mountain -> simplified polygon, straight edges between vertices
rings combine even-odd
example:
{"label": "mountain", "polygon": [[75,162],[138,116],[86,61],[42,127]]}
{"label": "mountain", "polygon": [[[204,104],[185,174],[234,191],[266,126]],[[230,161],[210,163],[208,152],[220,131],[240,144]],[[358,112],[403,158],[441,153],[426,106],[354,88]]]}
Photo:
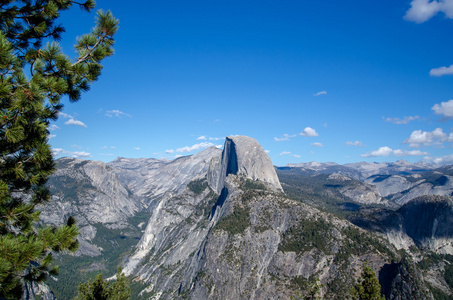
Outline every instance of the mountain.
{"label": "mountain", "polygon": [[76,216],[81,233],[79,238],[80,246],[79,254],[94,256],[100,255],[102,250],[99,246],[92,243],[100,226],[111,229],[126,229],[129,225],[128,219],[143,209],[143,199],[132,194],[130,190],[121,181],[113,169],[103,162],[97,162],[71,158],[62,158],[57,161],[57,169],[48,182],[48,186],[52,194],[52,199],[41,212],[41,220],[46,223],[56,225],[64,223],[69,216]]}
{"label": "mountain", "polygon": [[445,167],[415,174],[407,175],[375,175],[368,178],[364,181],[376,186],[382,196],[397,204],[402,205],[417,197],[427,195],[432,195],[449,196],[453,195],[453,172],[451,166]]}
{"label": "mountain", "polygon": [[311,174],[317,174],[322,173],[327,174],[338,173],[355,179],[362,180],[374,175],[405,175],[428,171],[436,168],[436,166],[422,162],[418,163],[411,163],[404,160],[400,160],[392,163],[386,162],[381,163],[371,162],[367,162],[349,163],[342,165],[330,162],[324,163],[315,162],[292,164],[288,164],[287,167],[292,168],[298,168],[302,172],[311,172]]}
{"label": "mountain", "polygon": [[387,237],[397,248],[409,250],[411,246],[416,245],[419,249],[433,252],[453,255],[453,198],[442,196],[420,196],[410,201],[395,211],[374,209],[361,211],[359,214],[351,217],[351,221],[355,224],[361,227],[369,230],[378,232]]}
{"label": "mountain", "polygon": [[[419,240],[412,238],[410,228],[419,233],[423,227],[431,228],[428,220],[419,227],[402,222],[419,216],[410,212],[405,215],[398,204],[390,200],[381,192],[378,186],[356,168],[342,166],[331,163],[325,165],[312,163],[308,166],[275,168],[269,157],[255,139],[242,136],[226,137],[223,151],[212,147],[193,155],[167,161],[146,158],[138,159],[118,158],[109,164],[68,158],[58,159],[58,170],[49,181],[49,186],[54,195],[52,201],[42,209],[43,221],[57,225],[71,214],[78,219],[82,233],[80,237],[81,247],[75,255],[58,255],[55,260],[62,266],[58,281],[49,280],[49,284],[59,299],[71,299],[76,287],[75,282],[83,281],[99,272],[104,272],[107,277],[115,274],[117,265],[121,265],[132,281],[133,299],[288,299],[300,292],[305,293],[318,279],[323,285],[321,291],[324,299],[346,298],[366,260],[379,276],[383,292],[389,299],[433,299],[433,293],[453,294],[446,281],[448,266],[444,252],[438,251],[439,259],[429,260],[424,253],[440,245],[443,237],[437,235]],[[403,247],[388,232],[392,232],[412,243]],[[428,214],[432,218],[441,220],[441,210],[432,209]],[[393,167],[392,176],[410,176],[394,173],[403,167]],[[397,231],[390,223],[405,227],[405,231]],[[448,175],[449,169],[435,171]],[[385,215],[399,217],[385,219]],[[424,173],[413,169],[414,173]]]}
{"label": "mountain", "polygon": [[156,208],[136,249],[123,265],[125,273],[144,283],[146,287],[141,293],[157,298],[225,299],[225,295],[232,299],[270,299],[280,298],[287,299],[318,277],[327,287],[324,292],[326,298],[334,299],[340,296],[346,297],[357,271],[365,260],[370,260],[375,268],[379,268],[398,255],[384,239],[374,238],[346,221],[295,200],[291,200],[284,195],[274,168],[267,155],[255,140],[245,137],[226,138],[224,150],[221,155],[210,162],[207,172],[188,184],[185,191],[163,197]]}
{"label": "mountain", "polygon": [[189,182],[206,173],[213,158],[221,155],[222,151],[214,147],[209,148],[194,155],[190,156],[181,157],[171,161],[141,158],[143,159],[136,159],[118,158],[108,164],[117,173],[118,177],[134,194],[145,198],[146,205],[152,204],[153,200],[163,196],[166,193],[177,193],[182,191]]}

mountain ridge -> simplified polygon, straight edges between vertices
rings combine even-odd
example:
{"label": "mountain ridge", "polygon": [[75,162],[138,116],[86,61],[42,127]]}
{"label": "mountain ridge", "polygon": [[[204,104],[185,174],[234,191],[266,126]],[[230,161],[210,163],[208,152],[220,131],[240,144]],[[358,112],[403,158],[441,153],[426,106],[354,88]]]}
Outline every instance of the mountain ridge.
{"label": "mountain ridge", "polygon": [[[118,158],[108,164],[74,159],[57,159],[59,168],[48,184],[56,194],[53,202],[44,209],[43,220],[56,223],[52,218],[56,213],[62,219],[75,212],[82,231],[80,239],[82,246],[76,257],[61,257],[62,261],[72,261],[71,272],[81,276],[109,268],[114,263],[121,264],[125,273],[133,279],[136,298],[172,299],[177,298],[202,299],[223,298],[226,294],[238,299],[289,298],[298,291],[303,291],[317,278],[326,286],[321,290],[326,299],[335,299],[339,295],[346,297],[364,262],[369,261],[372,268],[388,283],[382,291],[389,296],[403,293],[400,299],[433,299],[432,295],[417,265],[411,259],[407,261],[395,247],[397,235],[414,243],[402,247],[411,253],[410,246],[436,250],[436,236],[424,246],[404,232],[392,232],[395,236],[390,236],[374,229],[357,227],[345,218],[328,212],[321,202],[312,202],[314,196],[324,202],[331,198],[340,209],[354,214],[369,206],[379,212],[386,211],[391,212],[400,207],[381,195],[377,186],[372,181],[384,182],[393,176],[412,176],[416,174],[426,181],[441,186],[449,185],[441,176],[451,176],[449,167],[427,174],[415,170],[412,175],[382,175],[365,182],[351,176],[365,177],[357,170],[331,163],[325,170],[321,164],[312,164],[311,169],[296,167],[274,167],[270,159],[258,142],[250,137],[227,137],[223,150],[212,147],[193,155],[169,161],[142,158],[138,159]],[[109,203],[116,203],[113,212],[125,210],[115,223],[97,216],[108,211]],[[298,199],[292,198],[289,187],[299,186],[304,182]],[[447,295],[451,290],[443,284],[438,285]],[[123,198],[108,194],[115,189]],[[326,192],[322,195],[312,194],[320,189]],[[78,207],[79,203],[86,203],[80,207],[90,207],[86,211]],[[128,202],[131,206],[121,206],[122,201]],[[441,282],[434,275],[432,282]],[[447,266],[440,265],[437,269],[444,270]],[[411,290],[404,290],[401,286],[409,286]],[[288,176],[283,181],[282,172]],[[393,166],[396,173],[402,171]]]}

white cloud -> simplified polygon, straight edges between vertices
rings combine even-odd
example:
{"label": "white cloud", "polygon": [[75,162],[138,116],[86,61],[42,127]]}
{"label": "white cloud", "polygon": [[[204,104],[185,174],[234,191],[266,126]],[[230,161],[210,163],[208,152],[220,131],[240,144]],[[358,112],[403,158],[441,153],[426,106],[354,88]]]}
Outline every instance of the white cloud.
{"label": "white cloud", "polygon": [[299,133],[300,135],[310,137],[314,137],[319,135],[316,131],[316,130],[310,127],[306,127],[301,133]]}
{"label": "white cloud", "polygon": [[396,156],[414,156],[429,155],[429,153],[424,151],[416,150],[409,150],[411,151],[396,149],[398,150],[394,150],[393,155]]}
{"label": "white cloud", "polygon": [[453,0],[412,0],[411,4],[411,8],[405,14],[404,19],[418,23],[422,23],[428,20],[440,12],[443,12],[447,18],[453,18]]}
{"label": "white cloud", "polygon": [[396,124],[406,124],[410,122],[411,121],[415,120],[419,120],[421,118],[418,116],[407,116],[403,118],[385,118],[383,119],[387,122],[390,122]]}
{"label": "white cloud", "polygon": [[74,145],[76,144],[70,146],[73,148],[78,149],[80,149],[78,150],[82,149],[82,147],[78,145]]}
{"label": "white cloud", "polygon": [[201,136],[196,139],[198,140],[207,140],[206,136]]}
{"label": "white cloud", "polygon": [[49,134],[48,137],[50,139],[56,137],[56,135],[54,134]]}
{"label": "white cloud", "polygon": [[435,113],[439,115],[443,115],[446,118],[453,118],[453,99],[446,102],[442,102],[439,104],[435,104],[432,108],[432,109]]}
{"label": "white cloud", "polygon": [[135,147],[134,150],[141,150],[141,148],[139,147]]}
{"label": "white cloud", "polygon": [[60,117],[73,119],[74,117],[68,114],[61,112],[59,112],[58,115]]}
{"label": "white cloud", "polygon": [[50,125],[47,129],[51,131],[54,131],[59,129],[61,128],[54,124],[52,125]]}
{"label": "white cloud", "polygon": [[439,76],[449,75],[453,74],[453,64],[448,67],[443,66],[438,68],[434,68],[430,70],[429,75],[432,76],[441,77]]}
{"label": "white cloud", "polygon": [[54,156],[67,155],[76,158],[87,158],[91,157],[91,153],[90,153],[83,151],[76,151],[74,152],[65,150],[61,148],[53,148],[52,151]]}
{"label": "white cloud", "polygon": [[61,148],[52,148],[52,154],[55,156],[63,154],[65,150],[64,150]]}
{"label": "white cloud", "polygon": [[90,153],[83,151],[75,151],[77,152],[72,152],[72,157],[79,158],[87,158],[91,157],[91,153]]}
{"label": "white cloud", "polygon": [[325,146],[321,143],[317,142],[313,143],[312,142],[311,146],[317,147],[321,147]]}
{"label": "white cloud", "polygon": [[413,131],[409,138],[406,139],[403,143],[407,144],[411,147],[420,147],[422,144],[426,146],[436,145],[440,145],[445,142],[453,142],[453,135],[447,136],[447,134],[443,132],[442,128],[436,128],[434,131],[430,132],[419,130]]}
{"label": "white cloud", "polygon": [[170,149],[166,150],[165,149],[165,153],[172,154],[170,153],[174,153],[174,150]]}
{"label": "white cloud", "polygon": [[266,153],[270,153],[270,150],[265,150]]}
{"label": "white cloud", "polygon": [[385,146],[381,147],[377,150],[366,153],[361,155],[363,157],[370,157],[387,156],[391,155],[396,156],[414,156],[429,155],[429,153],[428,152],[424,152],[417,150],[408,151],[404,150],[396,149],[394,150],[389,147]]}
{"label": "white cloud", "polygon": [[109,110],[111,111],[106,111],[105,115],[109,117],[121,117],[125,116],[127,117],[131,117],[130,115],[119,110]]}
{"label": "white cloud", "polygon": [[[212,146],[221,147],[221,145],[214,145],[213,143],[209,142],[200,142],[202,143],[191,145],[193,146],[187,146],[173,150],[176,152],[189,152],[198,150]],[[169,150],[166,150],[166,154],[167,153],[173,153],[171,152],[167,152]]]}
{"label": "white cloud", "polygon": [[327,94],[327,92],[326,91],[322,91],[320,92],[319,92],[315,94],[314,95],[314,96],[318,96]]}
{"label": "white cloud", "polygon": [[274,140],[278,142],[279,141],[288,141],[291,139],[289,138],[295,137],[298,135],[294,135],[284,134],[283,137],[280,138],[274,137]]}
{"label": "white cloud", "polygon": [[281,156],[285,155],[289,155],[296,158],[300,158],[301,156],[297,154],[292,154],[292,153],[288,151],[284,151],[279,154]]}
{"label": "white cloud", "polygon": [[348,141],[344,144],[351,146],[360,147],[365,146],[361,143],[363,142],[358,141],[350,142],[352,141]]}
{"label": "white cloud", "polygon": [[381,147],[377,150],[369,152],[370,153],[363,154],[360,156],[365,157],[371,157],[382,156],[386,156],[390,155],[393,151],[392,149],[386,146],[385,147]]}
{"label": "white cloud", "polygon": [[82,122],[78,120],[71,119],[67,121],[63,124],[70,125],[74,125],[82,127],[87,127],[87,125]]}
{"label": "white cloud", "polygon": [[451,154],[446,156],[440,157],[425,157],[425,160],[428,161],[432,162],[436,164],[443,165],[449,164],[453,164],[453,154]]}

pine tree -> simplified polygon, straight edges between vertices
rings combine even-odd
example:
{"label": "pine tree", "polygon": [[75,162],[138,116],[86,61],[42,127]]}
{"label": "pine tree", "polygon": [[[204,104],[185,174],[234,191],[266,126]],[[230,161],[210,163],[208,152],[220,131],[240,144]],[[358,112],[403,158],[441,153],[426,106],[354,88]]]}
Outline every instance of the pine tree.
{"label": "pine tree", "polygon": [[357,300],[385,300],[385,297],[380,294],[381,287],[377,278],[373,270],[369,267],[366,262],[363,266],[361,276],[358,281],[356,285],[352,288],[351,293],[352,299]]}
{"label": "pine tree", "polygon": [[113,36],[118,28],[118,22],[110,12],[97,11],[96,25],[91,32],[77,39],[76,49],[79,56],[73,62],[61,50],[58,41],[64,28],[55,24],[60,12],[69,9],[74,3],[88,12],[94,8],[95,2],[91,0],[80,3],[70,0],[1,0],[0,5],[0,201],[0,297],[13,298],[21,298],[24,283],[28,281],[41,282],[49,275],[58,273],[58,268],[52,265],[52,253],[66,250],[75,251],[78,245],[76,240],[78,229],[73,218],[68,218],[67,223],[59,227],[40,225],[37,206],[49,200],[50,196],[45,184],[55,167],[48,139],[49,132],[47,128],[51,120],[55,120],[62,109],[61,98],[67,96],[71,102],[79,100],[82,92],[87,91],[91,83],[99,77],[102,68],[101,60],[113,54]]}
{"label": "pine tree", "polygon": [[78,295],[74,300],[126,300],[130,299],[130,291],[129,282],[125,275],[122,272],[120,267],[116,275],[117,280],[111,284],[107,281],[103,279],[102,274],[98,274],[95,278],[93,282],[89,281],[85,283],[80,283],[78,291]]}

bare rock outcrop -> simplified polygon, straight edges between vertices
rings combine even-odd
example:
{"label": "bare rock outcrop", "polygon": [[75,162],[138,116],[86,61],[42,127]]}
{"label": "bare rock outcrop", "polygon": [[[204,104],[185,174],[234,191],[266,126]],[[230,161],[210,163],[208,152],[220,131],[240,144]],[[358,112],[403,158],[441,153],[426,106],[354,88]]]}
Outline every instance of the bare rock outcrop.
{"label": "bare rock outcrop", "polygon": [[208,180],[212,188],[220,194],[224,186],[225,178],[230,174],[246,177],[255,181],[259,181],[267,183],[269,187],[275,191],[283,191],[274,167],[270,158],[259,143],[255,139],[244,136],[235,136],[233,137],[226,137],[224,149],[222,153],[221,159],[212,163],[208,172]]}

